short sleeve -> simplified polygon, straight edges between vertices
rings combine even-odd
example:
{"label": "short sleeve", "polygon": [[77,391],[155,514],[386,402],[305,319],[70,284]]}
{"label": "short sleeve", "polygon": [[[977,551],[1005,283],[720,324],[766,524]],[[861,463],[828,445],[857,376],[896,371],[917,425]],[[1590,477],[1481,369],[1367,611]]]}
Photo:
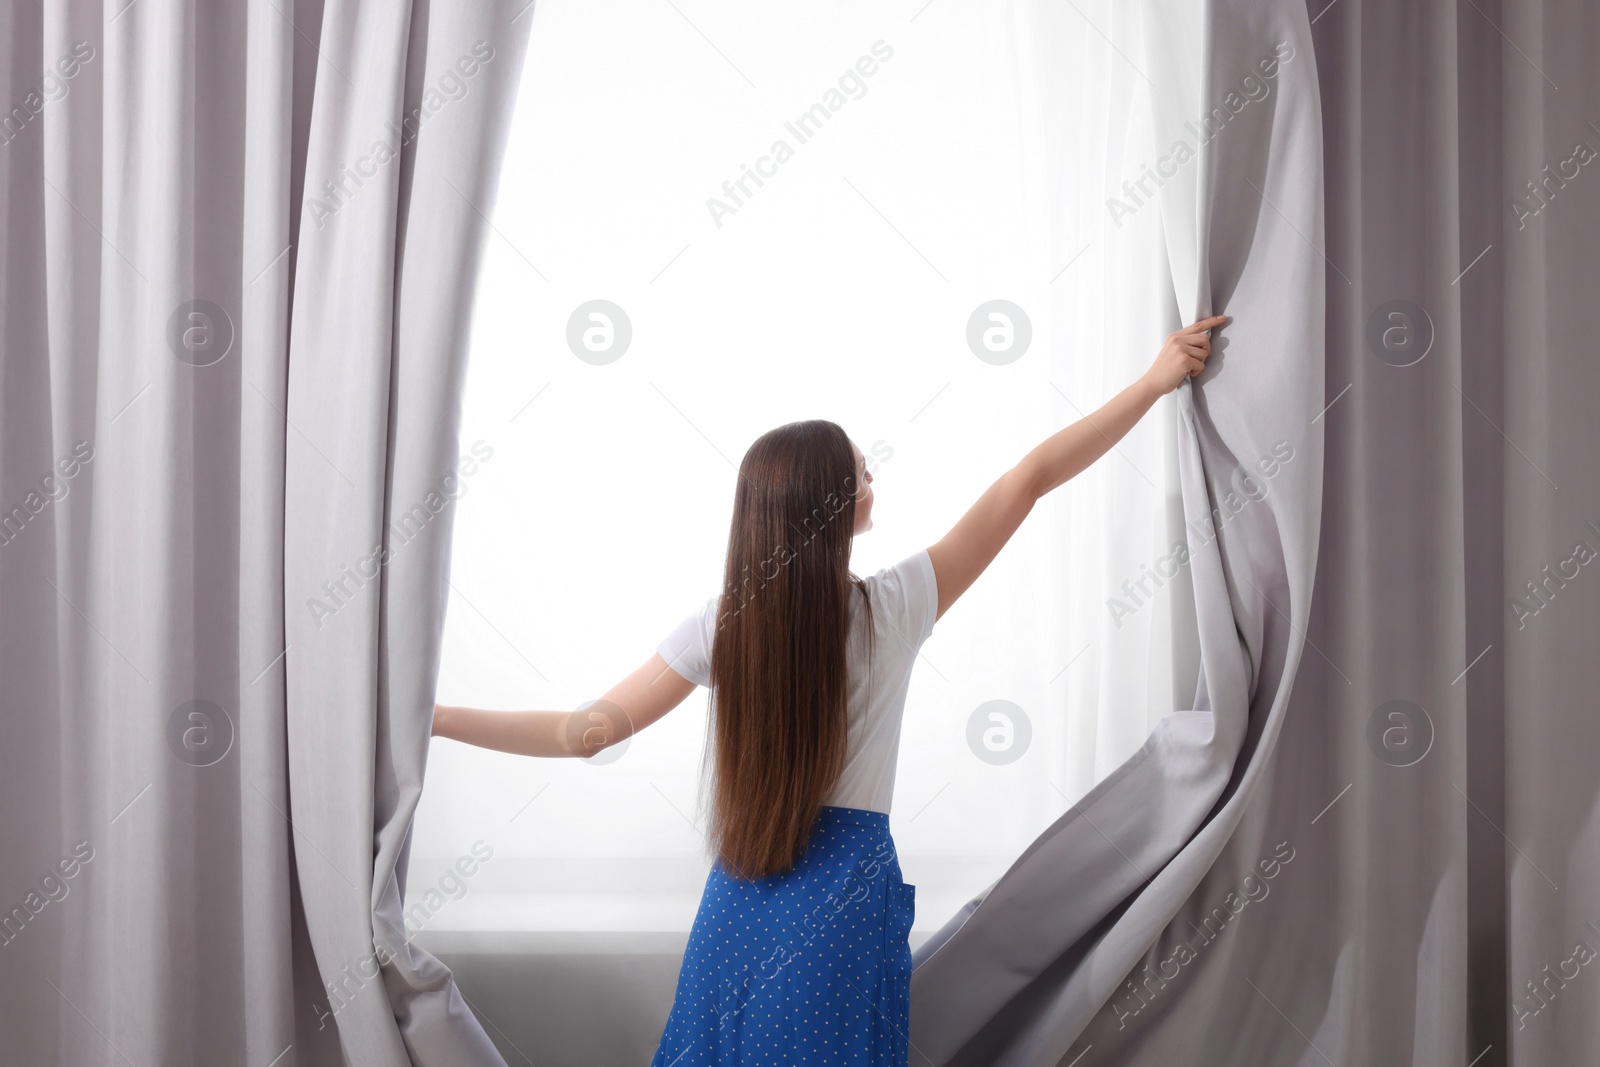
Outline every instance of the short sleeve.
{"label": "short sleeve", "polygon": [[937,616],[938,600],[936,577],[928,551],[924,548],[890,567],[880,570],[871,578],[874,612],[883,612],[898,632],[916,647],[920,647],[931,634]]}
{"label": "short sleeve", "polygon": [[657,651],[675,672],[699,686],[710,688],[710,656],[716,608],[719,601],[714,596],[702,611],[684,618],[672,632],[657,645]]}

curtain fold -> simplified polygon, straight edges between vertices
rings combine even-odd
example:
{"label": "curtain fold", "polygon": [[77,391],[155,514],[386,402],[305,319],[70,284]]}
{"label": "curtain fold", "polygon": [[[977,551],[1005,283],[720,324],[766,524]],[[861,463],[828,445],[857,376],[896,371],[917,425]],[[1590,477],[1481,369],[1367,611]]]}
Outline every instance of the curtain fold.
{"label": "curtain fold", "polygon": [[407,944],[399,921],[406,829],[420,787],[441,625],[459,386],[475,261],[531,17],[521,3],[264,3],[240,5],[13,4],[0,11],[0,224],[5,270],[0,299],[0,596],[6,611],[0,653],[0,791],[8,817],[0,828],[0,1018],[9,1057],[32,1063],[502,1063],[440,964]]}
{"label": "curtain fold", "polygon": [[[1205,375],[1180,390],[1179,468],[1200,647],[1201,677],[1193,708],[1163,718],[1146,744],[1040,836],[999,881],[918,950],[913,978],[912,1044],[934,1063],[1050,1064],[1082,1053],[1074,1043],[1204,878],[1260,786],[1287,709],[1288,691],[1301,657],[1316,554],[1321,482],[1323,260],[1316,250],[1321,231],[1320,115],[1308,16],[1294,4],[1250,5],[1213,1],[1203,8],[1202,115],[1173,115],[1189,94],[1154,81],[1150,98],[1158,138],[1193,121],[1194,179],[1160,187],[1161,216],[1171,250],[1196,249],[1193,269],[1175,255],[1172,274],[1184,320],[1219,311],[1234,316]],[[1145,27],[1155,43],[1148,55],[1181,48],[1182,18],[1164,21],[1153,12]],[[1266,96],[1240,84],[1244,77],[1274,86]],[[1163,64],[1157,75],[1182,80],[1183,72]],[[1204,125],[1213,105],[1215,131]]]}
{"label": "curtain fold", "polygon": [[[522,5],[415,6],[408,22],[378,18],[357,4],[330,10],[322,33],[381,91],[361,94],[311,130],[306,153],[307,212],[298,256],[286,411],[290,425],[309,428],[290,455],[285,484],[287,527],[320,530],[318,538],[290,538],[285,556],[287,684],[291,796],[297,828],[317,847],[298,867],[317,962],[339,1012],[339,1032],[351,1063],[453,1064],[502,1062],[441,964],[408,941],[401,917],[406,841],[422,783],[446,598],[451,505],[460,490],[457,423],[476,258],[516,88],[528,15],[513,23]],[[389,173],[341,197],[343,174],[362,177],[376,137],[420,125],[411,150],[386,165]]]}
{"label": "curtain fold", "polygon": [[1079,1039],[1093,1048],[1082,1063],[1373,1063],[1532,1065],[1583,1063],[1600,1044],[1589,964],[1600,948],[1595,774],[1600,598],[1586,583],[1600,551],[1600,483],[1592,469],[1600,438],[1591,408],[1600,386],[1585,315],[1600,279],[1600,191],[1586,184],[1599,141],[1600,87],[1589,66],[1600,45],[1600,17],[1591,7],[1530,1],[1398,7],[1344,1],[1311,4],[1323,113],[1327,319],[1326,471],[1320,555],[1306,653],[1268,780],[1182,917],[1200,928],[1170,929],[1128,975],[1130,983]]}
{"label": "curtain fold", "polygon": [[[1600,428],[1591,411],[1600,383],[1586,312],[1600,279],[1600,191],[1589,172],[1600,155],[1599,14],[1590,6],[1527,0],[1402,6],[1319,0],[1305,13],[1206,6],[1204,109],[1222,104],[1256,49],[1287,35],[1295,50],[1266,109],[1251,100],[1209,146],[1200,199],[1195,309],[1233,313],[1226,347],[1185,404],[1206,495],[1191,467],[1184,499],[1217,499],[1218,454],[1249,455],[1237,428],[1262,436],[1283,413],[1249,406],[1250,394],[1304,363],[1300,327],[1259,351],[1242,328],[1268,318],[1296,321],[1328,308],[1310,342],[1327,355],[1302,393],[1327,444],[1319,487],[1297,448],[1287,501],[1239,517],[1275,519],[1276,544],[1253,522],[1219,538],[1230,611],[1202,556],[1194,567],[1206,652],[1203,698],[1224,730],[1232,677],[1217,679],[1216,630],[1234,620],[1255,693],[1231,779],[1191,839],[1143,885],[1105,887],[1111,845],[1143,867],[1149,838],[1114,800],[1159,806],[1183,784],[1176,775],[1131,791],[1145,753],[1112,776],[918,956],[912,1040],[937,1063],[1534,1065],[1580,1063],[1598,1046],[1592,966],[1600,954],[1600,804],[1594,784],[1600,597],[1588,577],[1600,552]],[[1045,861],[1079,815],[1105,834],[1098,852],[1085,832],[1056,867]],[[1270,636],[1273,611],[1288,615],[1287,641],[1305,644],[1297,665]],[[1163,199],[1169,238],[1182,227],[1182,196]],[[1264,689],[1290,699],[1262,716]],[[1169,242],[1181,301],[1184,256]],[[1315,592],[1306,611],[1303,578],[1315,566]],[[1079,940],[1051,910],[1080,918]]]}

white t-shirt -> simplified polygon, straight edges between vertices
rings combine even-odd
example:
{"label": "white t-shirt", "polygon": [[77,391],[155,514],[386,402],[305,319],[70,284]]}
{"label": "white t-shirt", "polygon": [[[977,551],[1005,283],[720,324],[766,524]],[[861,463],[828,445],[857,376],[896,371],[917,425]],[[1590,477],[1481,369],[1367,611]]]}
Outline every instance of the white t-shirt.
{"label": "white t-shirt", "polygon": [[[888,813],[892,800],[902,716],[916,653],[932,632],[938,601],[934,570],[926,550],[922,550],[864,580],[871,600],[875,643],[869,674],[865,603],[853,588],[850,597],[851,631],[847,644],[847,706],[849,725],[846,767],[826,804]],[[670,667],[681,676],[701,686],[710,686],[710,653],[717,622],[720,597],[712,597],[701,612],[687,617],[656,648]]]}

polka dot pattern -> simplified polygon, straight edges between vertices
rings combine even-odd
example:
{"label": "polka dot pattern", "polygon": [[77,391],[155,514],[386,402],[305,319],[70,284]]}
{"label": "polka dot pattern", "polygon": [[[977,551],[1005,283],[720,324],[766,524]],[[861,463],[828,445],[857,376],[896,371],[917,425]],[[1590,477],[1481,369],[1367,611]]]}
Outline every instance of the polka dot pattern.
{"label": "polka dot pattern", "polygon": [[651,1067],[710,1067],[714,1065],[853,1065],[857,1067],[906,1067],[911,961],[908,939],[914,911],[915,887],[903,882],[885,812],[825,806],[813,827],[806,852],[793,870],[755,882],[736,879],[718,864],[709,875],[679,975],[674,1004]]}

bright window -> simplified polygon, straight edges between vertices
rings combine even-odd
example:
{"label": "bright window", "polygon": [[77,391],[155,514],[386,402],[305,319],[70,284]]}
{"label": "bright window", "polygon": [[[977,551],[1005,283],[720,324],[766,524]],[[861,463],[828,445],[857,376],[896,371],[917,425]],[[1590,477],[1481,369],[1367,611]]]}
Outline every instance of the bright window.
{"label": "bright window", "polygon": [[[875,529],[856,541],[854,571],[867,575],[936,540],[990,482],[1052,431],[1103,401],[1153,355],[1165,299],[1157,208],[1112,228],[1104,194],[1142,161],[1126,112],[1139,76],[1100,34],[1114,16],[1108,4],[1042,16],[1026,6],[935,3],[894,13],[841,3],[771,9],[746,4],[541,1],[499,193],[479,287],[461,449],[487,452],[458,507],[440,700],[476,706],[575,709],[649,657],[658,639],[718,590],[737,463],[751,440],[781,422],[820,416],[840,422],[875,464]],[[1043,502],[992,568],[937,627],[915,671],[906,713],[892,824],[908,880],[919,885],[919,937],[997,877],[1038,832],[1142,741],[1171,688],[1136,677],[1140,698],[1119,709],[1097,698],[1127,681],[1102,676],[1119,655],[1104,639],[1107,592],[1164,549],[1169,431],[1158,413],[1094,470]],[[605,765],[514,757],[436,742],[412,842],[411,902],[481,839],[495,857],[419,925],[431,931],[686,933],[708,865],[695,807],[706,720],[703,689]],[[1021,707],[1032,736],[1021,759],[999,766],[968,746],[972,715],[990,700]],[[1020,358],[969,345],[969,319],[995,299],[1023,308],[1032,337]],[[569,347],[569,318],[593,300],[622,308],[632,338],[612,362],[622,319],[579,317],[601,355]],[[1022,326],[1015,315],[978,321],[1000,347]],[[1144,286],[1137,300],[1106,295],[1121,280]],[[1103,351],[1132,330],[1137,353]],[[1114,639],[1149,643],[1147,621]]]}

